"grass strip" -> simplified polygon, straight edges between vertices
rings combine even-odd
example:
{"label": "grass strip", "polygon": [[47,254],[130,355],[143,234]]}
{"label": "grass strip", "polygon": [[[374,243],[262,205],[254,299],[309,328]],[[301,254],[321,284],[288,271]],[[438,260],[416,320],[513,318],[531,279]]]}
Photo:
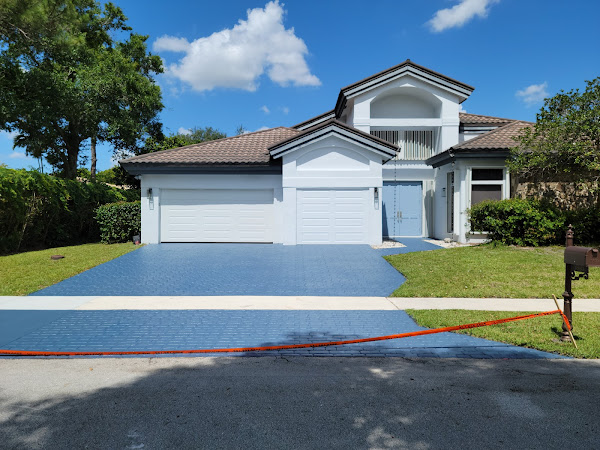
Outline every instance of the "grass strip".
{"label": "grass strip", "polygon": [[[565,266],[563,261],[564,247],[548,247],[530,248],[484,245],[472,247],[463,247],[388,256],[387,261],[407,278],[406,282],[391,294],[395,297],[442,297],[503,298],[551,298],[553,293],[559,297],[564,290],[564,278]],[[600,267],[591,267],[588,280],[573,281],[573,290],[576,302],[578,298],[600,298]]]}
{"label": "grass strip", "polygon": [[[98,265],[123,255],[138,248],[131,243],[109,244],[94,243],[75,246],[62,247],[28,252],[0,257],[0,295],[26,295],[59,282]],[[50,255],[65,255],[65,259],[51,260]]]}
{"label": "grass strip", "polygon": [[[521,321],[458,331],[460,333],[510,344],[580,358],[600,359],[600,312],[574,312],[573,317],[574,333],[579,349],[577,349],[570,343],[560,341],[560,336],[562,332],[562,321],[559,315],[542,317]],[[529,314],[529,312],[454,310],[407,310],[408,314],[421,326],[431,328],[444,327],[491,320]]]}

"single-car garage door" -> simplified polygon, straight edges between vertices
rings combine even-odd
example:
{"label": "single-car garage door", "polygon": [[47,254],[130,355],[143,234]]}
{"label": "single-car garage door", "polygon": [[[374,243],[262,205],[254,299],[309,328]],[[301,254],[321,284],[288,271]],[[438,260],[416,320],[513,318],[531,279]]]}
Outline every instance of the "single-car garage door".
{"label": "single-car garage door", "polygon": [[318,190],[297,190],[297,244],[366,244],[368,239],[368,211],[367,207],[368,189]]}
{"label": "single-car garage door", "polygon": [[161,242],[273,242],[273,203],[274,195],[273,190],[219,190],[205,189],[189,190],[167,189],[161,191],[160,205],[161,221]]}

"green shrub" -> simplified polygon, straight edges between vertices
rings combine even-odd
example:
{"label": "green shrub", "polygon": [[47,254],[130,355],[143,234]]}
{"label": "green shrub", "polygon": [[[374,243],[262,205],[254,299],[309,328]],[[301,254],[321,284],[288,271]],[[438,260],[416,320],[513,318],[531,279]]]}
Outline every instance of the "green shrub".
{"label": "green shrub", "polygon": [[492,241],[509,245],[528,246],[534,246],[547,245],[559,242],[564,238],[565,220],[564,214],[550,205],[543,204],[535,200],[510,199],[498,201],[485,201],[473,206],[469,212],[472,231],[487,232]]}
{"label": "green shrub", "polygon": [[34,171],[9,169],[0,167],[0,253],[8,253],[31,249],[71,245],[99,240],[99,230],[95,219],[96,209],[102,204],[139,199],[139,191],[128,191],[111,187],[101,183],[87,183],[59,178]]}
{"label": "green shrub", "polygon": [[110,243],[125,242],[131,239],[134,235],[139,233],[141,228],[141,204],[139,200],[135,202],[122,202],[103,205],[98,208],[96,216],[100,231],[101,242],[106,243]]}
{"label": "green shrub", "polygon": [[565,225],[572,224],[575,235],[575,245],[596,245],[600,244],[600,210],[599,206],[594,208],[580,208],[564,212],[565,218]]}

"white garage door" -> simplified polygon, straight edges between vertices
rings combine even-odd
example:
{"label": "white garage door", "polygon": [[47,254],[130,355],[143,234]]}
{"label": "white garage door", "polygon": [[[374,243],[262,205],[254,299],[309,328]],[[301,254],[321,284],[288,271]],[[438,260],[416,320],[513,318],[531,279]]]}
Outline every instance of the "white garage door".
{"label": "white garage door", "polygon": [[273,242],[273,204],[274,194],[272,190],[178,190],[161,190],[161,242]]}
{"label": "white garage door", "polygon": [[367,244],[368,216],[368,189],[349,189],[347,190],[297,190],[297,244]]}

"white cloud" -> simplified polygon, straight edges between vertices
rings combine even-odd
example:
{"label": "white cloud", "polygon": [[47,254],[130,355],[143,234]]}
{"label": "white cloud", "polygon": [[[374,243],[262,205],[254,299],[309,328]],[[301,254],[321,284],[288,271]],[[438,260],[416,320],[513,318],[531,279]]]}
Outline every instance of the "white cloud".
{"label": "white cloud", "polygon": [[266,114],[269,114],[270,112],[269,108],[265,105],[264,105],[259,109],[262,111]]}
{"label": "white cloud", "polygon": [[500,1],[498,0],[460,0],[460,2],[451,8],[442,9],[437,11],[428,23],[432,31],[437,32],[441,32],[449,28],[461,27],[471,20],[475,17],[483,18],[487,17],[491,5]]}
{"label": "white cloud", "polygon": [[258,129],[254,131],[262,131],[271,129],[271,127],[263,126]]}
{"label": "white cloud", "polygon": [[15,131],[11,132],[5,131],[0,131],[0,135],[4,136],[7,139],[11,141],[15,140],[14,139],[18,134],[19,133]]}
{"label": "white cloud", "polygon": [[523,100],[527,106],[533,105],[542,101],[549,96],[549,92],[547,90],[548,83],[546,82],[536,85],[534,84],[516,92],[516,96]]}
{"label": "white cloud", "polygon": [[29,157],[23,152],[13,151],[14,152],[10,153],[9,158],[14,159],[25,159]]}
{"label": "white cloud", "polygon": [[188,84],[196,91],[212,90],[219,87],[242,89],[253,92],[257,89],[259,77],[265,73],[274,82],[282,86],[292,85],[299,86],[317,86],[321,84],[320,80],[311,73],[305,60],[308,50],[303,40],[296,36],[293,28],[286,29],[283,24],[284,10],[277,0],[266,3],[265,9],[257,8],[247,11],[247,20],[240,19],[233,28],[223,30],[190,42],[184,38],[163,36],[154,41],[153,50],[158,52],[163,51],[186,53],[177,63],[166,66],[166,74]]}
{"label": "white cloud", "polygon": [[290,111],[289,107],[283,107],[281,108],[283,113],[286,115],[290,112]]}
{"label": "white cloud", "polygon": [[188,129],[183,127],[179,127],[177,133],[181,135],[190,135],[192,133],[191,129]]}
{"label": "white cloud", "polygon": [[460,112],[464,113],[468,113],[467,112],[466,108],[465,110],[462,104],[459,104],[459,114]]}
{"label": "white cloud", "polygon": [[181,52],[187,52],[190,45],[186,38],[178,38],[166,35],[159,38],[154,42],[153,46],[153,50],[158,52],[162,51]]}

